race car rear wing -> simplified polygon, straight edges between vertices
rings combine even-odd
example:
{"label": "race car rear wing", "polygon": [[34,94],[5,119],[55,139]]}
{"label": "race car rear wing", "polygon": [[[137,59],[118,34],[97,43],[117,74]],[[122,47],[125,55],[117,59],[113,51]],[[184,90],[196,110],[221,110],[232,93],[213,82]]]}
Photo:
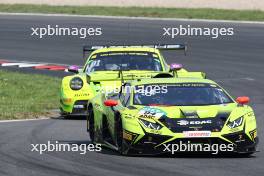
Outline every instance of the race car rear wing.
{"label": "race car rear wing", "polygon": [[153,48],[161,50],[184,50],[185,55],[187,51],[187,45],[185,44],[161,44],[147,45],[143,44],[141,45],[101,45],[93,46],[87,45],[83,46],[83,58],[85,58],[86,53],[89,52],[96,51],[94,50],[105,48],[120,48],[136,47],[136,48],[147,47]]}

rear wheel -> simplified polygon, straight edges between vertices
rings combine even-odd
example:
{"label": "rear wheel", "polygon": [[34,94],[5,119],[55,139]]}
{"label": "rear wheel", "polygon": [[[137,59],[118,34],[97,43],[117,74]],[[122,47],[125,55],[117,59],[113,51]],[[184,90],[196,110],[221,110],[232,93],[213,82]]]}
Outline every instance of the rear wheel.
{"label": "rear wheel", "polygon": [[94,121],[94,114],[92,108],[89,108],[88,112],[87,121],[87,129],[88,129],[91,142],[94,143],[95,134]]}

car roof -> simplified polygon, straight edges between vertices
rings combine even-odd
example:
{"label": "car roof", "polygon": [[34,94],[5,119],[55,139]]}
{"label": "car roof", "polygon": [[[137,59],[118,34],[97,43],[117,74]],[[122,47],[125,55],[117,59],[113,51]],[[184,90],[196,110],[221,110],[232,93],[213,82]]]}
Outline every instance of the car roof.
{"label": "car roof", "polygon": [[131,84],[132,85],[136,86],[136,85],[153,84],[160,84],[165,83],[165,84],[182,83],[201,83],[216,84],[218,84],[213,81],[208,79],[196,78],[149,78],[145,79],[140,79],[129,81]]}
{"label": "car roof", "polygon": [[131,51],[146,52],[160,53],[159,52],[159,50],[154,48],[146,47],[110,47],[108,48],[104,48],[98,49],[92,52],[92,54],[102,53],[107,52],[116,52]]}

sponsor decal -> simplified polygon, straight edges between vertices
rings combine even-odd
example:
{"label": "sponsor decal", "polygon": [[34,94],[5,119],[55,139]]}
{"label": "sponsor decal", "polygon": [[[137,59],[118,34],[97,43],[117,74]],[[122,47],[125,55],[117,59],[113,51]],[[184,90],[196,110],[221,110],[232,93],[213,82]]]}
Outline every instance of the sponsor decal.
{"label": "sponsor decal", "polygon": [[189,124],[190,123],[186,120],[181,120],[176,123],[179,125],[184,126]]}
{"label": "sponsor decal", "polygon": [[147,107],[142,108],[139,112],[139,117],[143,118],[147,118],[158,119],[164,115],[167,115],[165,114],[167,113],[162,110],[155,108]]}
{"label": "sponsor decal", "polygon": [[253,141],[255,141],[255,139],[257,136],[257,130],[256,129],[252,131],[251,130],[250,135]]}
{"label": "sponsor decal", "polygon": [[128,133],[125,131],[123,131],[123,139],[125,139],[131,141],[132,141],[133,137],[133,135],[129,133]]}
{"label": "sponsor decal", "polygon": [[196,111],[185,111],[187,112],[183,112],[184,116],[187,118],[199,118],[199,117]]}
{"label": "sponsor decal", "polygon": [[210,137],[211,135],[211,131],[184,131],[183,133],[185,138],[186,137],[193,138],[198,137]]}
{"label": "sponsor decal", "polygon": [[[122,55],[120,56],[125,55],[138,55],[147,56],[151,53],[145,52],[113,52],[109,53],[103,53],[99,54],[101,53],[97,54],[101,56],[101,57],[106,56],[111,56]],[[113,46],[110,48],[121,47],[119,46]]]}
{"label": "sponsor decal", "polygon": [[75,94],[74,97],[89,96],[89,94],[87,93],[78,93],[80,94]]}
{"label": "sponsor decal", "polygon": [[209,85],[204,83],[177,83],[179,84],[175,84],[172,86],[179,87],[209,87]]}
{"label": "sponsor decal", "polygon": [[212,124],[212,121],[210,120],[190,120],[192,121],[188,120],[180,120],[176,122],[178,123],[177,124],[181,126],[194,125],[201,125],[208,124]]}

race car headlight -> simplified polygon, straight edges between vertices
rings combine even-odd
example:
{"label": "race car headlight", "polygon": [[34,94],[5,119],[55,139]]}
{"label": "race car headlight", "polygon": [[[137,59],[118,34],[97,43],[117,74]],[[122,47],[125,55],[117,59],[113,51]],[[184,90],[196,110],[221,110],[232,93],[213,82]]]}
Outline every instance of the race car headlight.
{"label": "race car headlight", "polygon": [[235,128],[241,126],[244,118],[243,117],[243,116],[231,122],[228,122],[227,125],[229,128]]}
{"label": "race car headlight", "polygon": [[141,121],[143,125],[148,128],[156,130],[159,130],[163,127],[161,125],[157,123],[153,123],[143,119],[140,119],[140,123]]}
{"label": "race car headlight", "polygon": [[70,88],[73,90],[80,90],[83,86],[83,82],[81,78],[77,77],[73,78],[70,82]]}

